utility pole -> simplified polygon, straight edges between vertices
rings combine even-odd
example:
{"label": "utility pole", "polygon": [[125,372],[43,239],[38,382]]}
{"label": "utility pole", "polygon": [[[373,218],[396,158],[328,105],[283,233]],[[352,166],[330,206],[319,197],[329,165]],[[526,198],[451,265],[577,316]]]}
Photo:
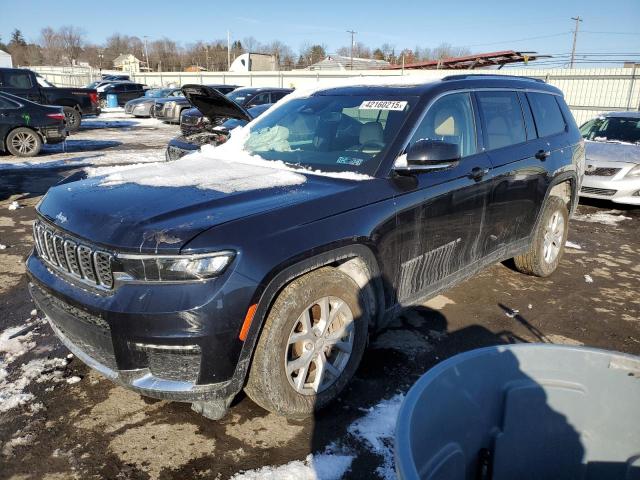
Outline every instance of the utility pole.
{"label": "utility pole", "polygon": [[227,71],[231,70],[230,69],[231,62],[230,45],[230,32],[228,29],[227,31],[227,55],[228,66]]}
{"label": "utility pole", "polygon": [[351,70],[353,70],[353,61],[354,41],[354,35],[358,32],[351,30],[346,30],[348,31],[346,32],[351,34],[351,43],[350,56],[350,60]]}
{"label": "utility pole", "polygon": [[147,42],[148,36],[146,35],[142,38],[144,38],[144,47],[145,59],[147,68],[147,72],[150,72],[150,67],[149,63],[148,54]]}
{"label": "utility pole", "polygon": [[583,19],[579,16],[575,17],[570,18],[575,21],[575,29],[573,32],[573,42],[571,56],[570,64],[570,68],[573,69],[574,67],[575,56],[577,40],[578,31],[579,27],[579,23],[583,21]]}

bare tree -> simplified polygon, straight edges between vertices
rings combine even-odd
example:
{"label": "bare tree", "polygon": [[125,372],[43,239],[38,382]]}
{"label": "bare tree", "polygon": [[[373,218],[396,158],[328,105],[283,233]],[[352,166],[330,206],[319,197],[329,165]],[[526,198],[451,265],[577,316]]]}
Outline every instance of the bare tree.
{"label": "bare tree", "polygon": [[74,26],[62,26],[57,32],[60,38],[62,50],[67,61],[72,65],[76,63],[81,53],[84,42],[84,32],[80,29]]}
{"label": "bare tree", "polygon": [[50,27],[46,27],[41,30],[40,39],[40,43],[42,50],[43,58],[43,62],[48,65],[56,65],[61,63],[63,52],[62,43],[59,34]]}

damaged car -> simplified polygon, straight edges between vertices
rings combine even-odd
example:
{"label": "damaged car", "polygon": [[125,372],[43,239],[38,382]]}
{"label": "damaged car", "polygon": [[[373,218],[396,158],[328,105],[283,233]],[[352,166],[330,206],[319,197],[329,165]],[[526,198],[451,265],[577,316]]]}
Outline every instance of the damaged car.
{"label": "damaged car", "polygon": [[249,109],[245,109],[215,89],[201,85],[184,85],[183,92],[188,101],[208,120],[204,125],[203,130],[195,133],[181,135],[170,140],[165,155],[167,161],[176,160],[187,154],[198,150],[204,145],[211,145],[216,146],[226,142],[233,130],[246,124],[263,113],[270,108],[271,104],[258,105]]}
{"label": "damaged car", "polygon": [[[173,97],[157,99],[153,111],[153,116],[158,119],[167,123],[180,123],[183,111],[184,111],[192,106],[187,99],[182,95],[178,95]],[[218,84],[211,84],[207,87],[215,89],[224,94],[230,93],[238,87],[234,85]]]}
{"label": "damaged car", "polygon": [[495,75],[455,75],[427,83],[405,83],[356,84],[295,93],[235,133],[225,144],[175,161],[137,167],[102,169],[90,178],[51,188],[38,206],[33,232],[36,246],[26,261],[32,296],[60,340],[83,362],[118,384],[150,397],[191,403],[193,409],[211,419],[221,418],[241,390],[266,410],[291,418],[305,418],[338,397],[356,372],[371,333],[387,325],[401,309],[422,302],[492,264],[512,258],[518,271],[543,278],[554,273],[563,255],[570,215],[576,206],[584,168],[584,142],[559,89],[532,78]]}
{"label": "damaged car", "polygon": [[581,197],[601,199],[623,204],[640,205],[640,112],[610,112],[587,122],[579,128],[586,141],[586,158],[585,177],[580,192]]}

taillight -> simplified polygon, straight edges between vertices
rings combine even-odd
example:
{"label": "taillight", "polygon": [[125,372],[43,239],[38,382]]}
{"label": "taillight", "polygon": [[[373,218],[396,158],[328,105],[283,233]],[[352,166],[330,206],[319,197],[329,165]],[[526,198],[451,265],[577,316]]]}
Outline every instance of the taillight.
{"label": "taillight", "polygon": [[52,113],[45,115],[48,117],[55,120],[65,120],[65,115],[62,113]]}
{"label": "taillight", "polygon": [[92,103],[98,103],[98,94],[96,93],[89,93],[88,95],[91,102]]}

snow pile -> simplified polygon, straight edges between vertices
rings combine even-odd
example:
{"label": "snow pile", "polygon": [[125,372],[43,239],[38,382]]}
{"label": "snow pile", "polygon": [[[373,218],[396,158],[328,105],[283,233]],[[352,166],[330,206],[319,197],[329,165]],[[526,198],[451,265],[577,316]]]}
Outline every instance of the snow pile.
{"label": "snow pile", "polygon": [[[367,415],[353,422],[347,429],[348,434],[360,444],[382,458],[383,464],[377,469],[376,473],[385,479],[391,480],[396,478],[393,457],[393,440],[397,418],[400,406],[404,398],[403,394],[398,394],[393,397],[383,401],[367,410]],[[308,455],[304,461],[294,461],[278,467],[263,467],[259,469],[244,472],[234,475],[231,480],[337,480],[344,477],[356,455],[347,448],[332,443],[321,453]]]}
{"label": "snow pile", "polygon": [[566,241],[565,243],[565,247],[575,249],[581,250],[582,248],[580,245],[570,241]]}
{"label": "snow pile", "polygon": [[351,435],[364,442],[372,451],[383,458],[383,465],[377,469],[377,473],[382,477],[386,479],[392,479],[396,478],[395,474],[393,456],[393,440],[397,418],[401,404],[404,398],[403,394],[398,394],[393,397],[380,403],[370,409],[369,413],[349,426],[348,431]]}
{"label": "snow pile", "polygon": [[3,244],[0,244],[0,250],[4,250],[7,249],[7,245]]}
{"label": "snow pile", "polygon": [[607,225],[615,226],[619,223],[625,220],[631,220],[631,218],[621,214],[622,212],[618,210],[611,210],[607,211],[599,211],[594,213],[580,214],[574,214],[573,219],[584,222],[599,223]]}
{"label": "snow pile", "polygon": [[584,278],[586,283],[593,283],[593,279],[590,275],[586,274],[585,273]]}
{"label": "snow pile", "polygon": [[[33,340],[33,332],[30,331],[23,335],[21,334],[31,327],[31,324],[18,326],[9,328],[0,333],[0,354],[2,354],[2,364],[7,365],[13,362],[18,357],[24,354],[35,347],[35,343]],[[0,375],[0,381],[2,378],[1,373]]]}
{"label": "snow pile", "polygon": [[15,210],[22,208],[20,204],[16,201],[14,201],[9,205],[8,210],[12,211]]}
{"label": "snow pile", "polygon": [[353,460],[353,456],[345,455],[320,454],[318,455],[308,455],[304,461],[294,461],[278,467],[265,467],[235,475],[231,480],[339,480],[343,478],[345,473],[349,468]]}
{"label": "snow pile", "polygon": [[55,380],[60,381],[63,373],[62,370],[68,364],[65,359],[57,358],[52,359],[35,359],[21,366],[21,371],[19,377],[13,382],[5,380],[0,381],[0,413],[6,412],[12,409],[30,402],[35,398],[33,394],[24,392],[25,388],[34,380],[38,383],[46,381]]}

